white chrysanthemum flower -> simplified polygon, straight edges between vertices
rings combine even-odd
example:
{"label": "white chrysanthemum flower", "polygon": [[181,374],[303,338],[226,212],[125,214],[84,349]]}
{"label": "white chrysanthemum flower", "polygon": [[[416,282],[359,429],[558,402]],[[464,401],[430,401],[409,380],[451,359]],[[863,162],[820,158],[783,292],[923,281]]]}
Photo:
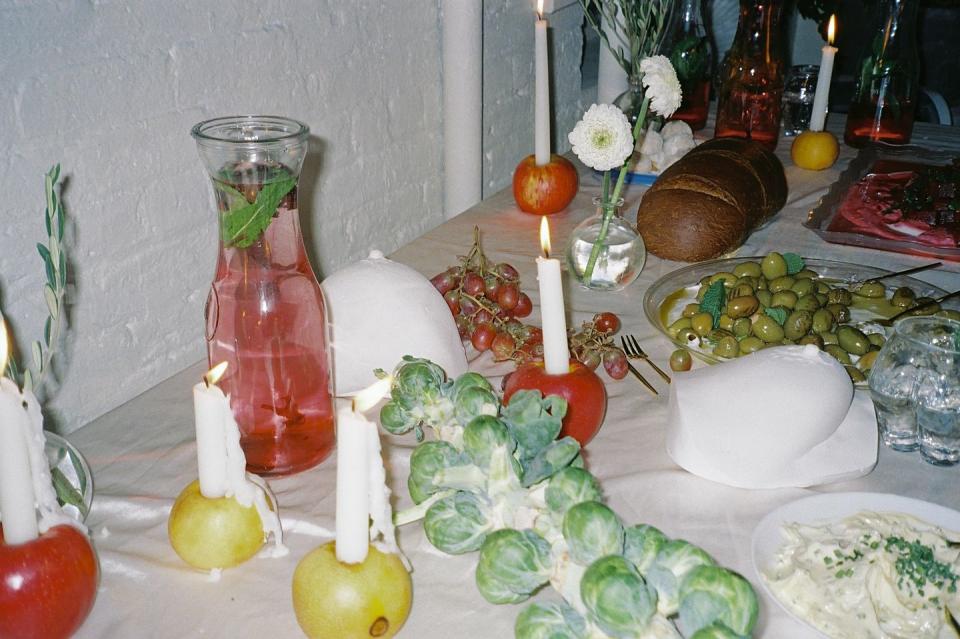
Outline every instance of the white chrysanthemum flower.
{"label": "white chrysanthemum flower", "polygon": [[634,142],[630,123],[621,110],[610,104],[594,104],[587,111],[568,136],[574,152],[584,164],[599,171],[603,171],[622,166],[626,159],[633,153]]}
{"label": "white chrysanthemum flower", "polygon": [[672,115],[680,106],[682,95],[681,87],[675,71],[667,57],[662,55],[646,57],[640,62],[640,69],[643,74],[642,82],[651,101],[650,108],[656,113],[665,117]]}

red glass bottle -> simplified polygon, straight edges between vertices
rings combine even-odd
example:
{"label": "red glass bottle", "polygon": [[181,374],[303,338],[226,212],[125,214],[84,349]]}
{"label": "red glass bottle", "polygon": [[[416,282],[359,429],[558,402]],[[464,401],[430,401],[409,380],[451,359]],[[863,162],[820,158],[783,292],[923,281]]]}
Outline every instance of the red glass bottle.
{"label": "red glass bottle", "polygon": [[886,0],[876,3],[878,26],[860,64],[854,96],[849,109],[844,138],[848,145],[859,147],[871,141],[880,141],[893,144],[907,144],[911,138],[919,80],[919,57],[916,41],[916,24],[919,3],[915,0]]}
{"label": "red glass bottle", "polygon": [[699,0],[680,0],[675,11],[664,48],[668,55],[681,83],[682,91],[682,102],[680,108],[671,116],[670,120],[683,120],[695,131],[704,128],[707,120],[710,92],[710,76],[713,60],[712,50],[702,17]]}
{"label": "red glass bottle", "polygon": [[721,66],[718,79],[718,101],[715,137],[735,137],[756,140],[772,150],[777,146],[780,128],[784,67],[781,37],[781,21],[784,5],[783,0],[740,0],[740,18],[735,39]]}
{"label": "red glass bottle", "polygon": [[322,292],[307,257],[299,225],[297,184],[310,130],[300,122],[267,116],[218,118],[198,124],[191,130],[212,180],[219,217],[220,241],[216,271],[206,307],[206,335],[210,365],[228,361],[228,369],[218,384],[228,396],[239,427],[248,470],[263,475],[282,475],[304,470],[322,461],[334,448],[334,414],[325,307]]}

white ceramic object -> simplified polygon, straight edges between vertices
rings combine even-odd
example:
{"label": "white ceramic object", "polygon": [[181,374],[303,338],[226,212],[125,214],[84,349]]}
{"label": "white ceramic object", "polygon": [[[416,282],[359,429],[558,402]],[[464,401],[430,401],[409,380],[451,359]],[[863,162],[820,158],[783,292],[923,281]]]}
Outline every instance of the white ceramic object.
{"label": "white ceramic object", "polygon": [[868,474],[876,464],[878,435],[872,405],[865,392],[854,397],[853,385],[841,364],[813,345],[773,347],[723,364],[675,375],[670,391],[667,438],[667,451],[676,463],[693,474],[731,486],[756,489],[812,486]]}
{"label": "white ceramic object", "polygon": [[428,359],[445,369],[449,378],[455,378],[468,370],[465,352],[452,316],[442,297],[424,276],[408,266],[389,260],[379,251],[372,251],[368,258],[356,262],[326,278],[322,283],[330,325],[331,344],[336,394],[342,396],[354,394],[375,382],[374,370],[379,368],[391,373],[405,354]]}

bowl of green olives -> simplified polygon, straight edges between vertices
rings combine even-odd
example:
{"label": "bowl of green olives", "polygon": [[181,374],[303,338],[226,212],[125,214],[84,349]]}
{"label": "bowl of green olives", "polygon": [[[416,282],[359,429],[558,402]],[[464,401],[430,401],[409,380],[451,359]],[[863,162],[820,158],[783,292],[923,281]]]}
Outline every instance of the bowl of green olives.
{"label": "bowl of green olives", "polygon": [[960,320],[960,301],[955,298],[940,304],[929,302],[947,293],[940,288],[909,276],[892,276],[876,282],[871,279],[890,275],[890,271],[874,267],[773,252],[763,256],[729,258],[698,263],[667,274],[648,288],[643,301],[645,316],[665,337],[710,364],[779,345],[813,344],[835,357],[845,366],[855,384],[864,385],[871,366],[890,329],[880,322],[899,314],[938,315]]}

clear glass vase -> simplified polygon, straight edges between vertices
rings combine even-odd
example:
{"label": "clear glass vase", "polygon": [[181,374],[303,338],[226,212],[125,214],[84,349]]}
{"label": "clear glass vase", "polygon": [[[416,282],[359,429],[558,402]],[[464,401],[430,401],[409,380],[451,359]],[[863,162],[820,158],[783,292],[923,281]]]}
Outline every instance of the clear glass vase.
{"label": "clear glass vase", "polygon": [[230,398],[231,408],[239,425],[248,471],[263,475],[283,475],[307,469],[322,461],[334,448],[334,416],[325,306],[320,286],[309,262],[300,230],[296,185],[307,147],[309,128],[297,121],[269,116],[240,116],[214,119],[196,125],[191,132],[213,184],[220,230],[217,266],[206,309],[206,336],[210,366],[226,360],[228,367],[219,385]]}
{"label": "clear glass vase", "polygon": [[639,75],[631,75],[628,81],[629,85],[627,90],[614,99],[613,105],[619,108],[626,116],[630,122],[631,128],[635,126],[640,113],[645,94],[645,90]]}
{"label": "clear glass vase", "polygon": [[607,291],[622,290],[638,277],[645,263],[646,253],[644,242],[633,226],[622,219],[620,210],[624,202],[622,198],[615,202],[604,201],[601,197],[595,197],[593,201],[597,212],[579,224],[572,232],[567,251],[568,266],[581,286],[590,290]]}

